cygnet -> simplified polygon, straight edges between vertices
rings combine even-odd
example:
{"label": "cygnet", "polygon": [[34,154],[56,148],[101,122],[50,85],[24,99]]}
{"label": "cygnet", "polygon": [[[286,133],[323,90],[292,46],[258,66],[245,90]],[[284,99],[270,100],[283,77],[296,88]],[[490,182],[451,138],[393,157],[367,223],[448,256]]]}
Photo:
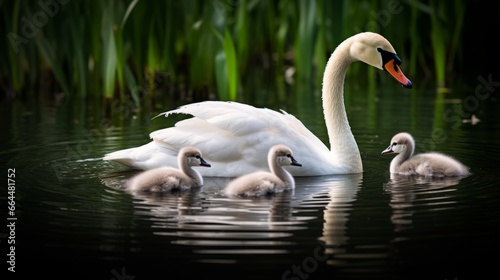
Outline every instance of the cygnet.
{"label": "cygnet", "polygon": [[260,196],[277,193],[292,189],[295,187],[295,182],[293,176],[282,167],[285,166],[303,166],[294,159],[290,148],[284,145],[279,144],[271,147],[268,153],[268,164],[271,172],[259,171],[243,175],[229,182],[225,190],[225,194],[229,196]]}
{"label": "cygnet", "polygon": [[203,185],[203,179],[199,172],[193,169],[194,166],[199,166],[210,167],[211,165],[204,160],[200,151],[196,147],[188,146],[181,149],[178,155],[178,161],[179,169],[171,167],[160,167],[142,172],[134,177],[129,181],[128,188],[133,192],[166,192],[174,190],[181,190],[188,189],[192,187],[199,187]]}
{"label": "cygnet", "polygon": [[413,156],[415,146],[415,142],[413,138],[409,133],[402,132],[395,135],[390,142],[390,146],[381,153],[384,154],[390,154],[397,153],[398,155],[391,161],[390,168],[390,172],[405,175],[419,175],[436,177],[459,176],[465,176],[470,175],[469,168],[455,159],[445,154],[434,152],[424,153]]}

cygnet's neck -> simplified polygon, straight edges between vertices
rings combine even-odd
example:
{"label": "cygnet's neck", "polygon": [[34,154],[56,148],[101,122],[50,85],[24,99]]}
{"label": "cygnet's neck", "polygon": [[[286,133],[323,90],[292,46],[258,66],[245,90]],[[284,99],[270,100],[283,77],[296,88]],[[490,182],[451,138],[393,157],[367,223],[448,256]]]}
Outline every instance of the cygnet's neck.
{"label": "cygnet's neck", "polygon": [[401,153],[400,153],[391,161],[390,168],[390,172],[395,173],[396,173],[396,169],[400,166],[406,161],[411,158],[414,152],[414,143],[410,141],[409,141],[404,145],[406,145],[406,149]]}
{"label": "cygnet's neck", "polygon": [[348,66],[355,60],[350,54],[350,47],[352,43],[352,39],[348,39],[338,46],[331,56],[326,66],[323,79],[322,95],[324,115],[328,133],[332,155],[339,162],[348,164],[348,168],[347,172],[352,173],[362,172],[362,163],[358,147],[349,125],[344,103],[344,81]]}
{"label": "cygnet's neck", "polygon": [[203,179],[199,172],[198,172],[192,168],[192,167],[187,164],[186,160],[183,160],[178,163],[182,172],[188,176],[193,179],[194,183],[198,186],[202,186],[203,184]]}
{"label": "cygnet's neck", "polygon": [[270,161],[269,159],[269,164],[271,172],[277,176],[277,177],[283,181],[286,186],[286,187],[293,188],[294,186],[294,180],[291,174],[284,169],[283,166],[279,165],[276,161],[276,159],[271,159]]}

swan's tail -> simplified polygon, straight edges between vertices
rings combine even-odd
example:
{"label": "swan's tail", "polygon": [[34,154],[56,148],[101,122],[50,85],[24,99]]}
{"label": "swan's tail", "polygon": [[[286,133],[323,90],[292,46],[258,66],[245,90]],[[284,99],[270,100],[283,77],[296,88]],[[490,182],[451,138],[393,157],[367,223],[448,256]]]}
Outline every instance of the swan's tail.
{"label": "swan's tail", "polygon": [[137,148],[130,148],[122,150],[121,150],[105,154],[102,160],[107,161],[111,161],[119,163],[128,167],[138,169],[142,169],[137,166],[135,161],[132,156]]}
{"label": "swan's tail", "polygon": [[146,170],[162,166],[172,166],[177,167],[177,153],[165,145],[159,145],[154,141],[153,141],[138,147],[134,147],[105,154],[102,160],[116,162],[134,169]]}

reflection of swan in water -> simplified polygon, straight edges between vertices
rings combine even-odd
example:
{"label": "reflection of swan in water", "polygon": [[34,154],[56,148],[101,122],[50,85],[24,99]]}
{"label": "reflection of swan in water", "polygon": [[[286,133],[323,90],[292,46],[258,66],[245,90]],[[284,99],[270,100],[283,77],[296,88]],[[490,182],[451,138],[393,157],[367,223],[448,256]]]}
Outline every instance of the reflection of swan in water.
{"label": "reflection of swan in water", "polygon": [[[253,236],[259,240],[261,246],[264,239],[272,238],[265,242],[269,245],[281,243],[272,239],[285,237],[290,235],[289,230],[300,229],[305,220],[301,217],[294,217],[292,202],[294,190],[268,197],[241,199],[236,200],[225,197],[221,193],[231,178],[215,177],[208,177],[204,179],[204,186],[200,188],[195,188],[173,192],[163,192],[159,193],[147,192],[134,192],[126,189],[126,182],[138,172],[124,171],[126,172],[113,172],[102,177],[101,182],[109,188],[128,193],[133,199],[134,216],[140,219],[151,220],[155,235],[174,235],[180,238],[175,243],[186,245],[194,244],[203,245],[209,245],[213,243],[210,239],[217,238],[222,242],[230,243],[239,236],[244,235]],[[248,241],[244,244],[252,245],[252,241]],[[171,229],[178,229],[172,233]],[[249,233],[244,233],[246,228]],[[190,239],[185,241],[184,237]]]}
{"label": "reflection of swan in water", "polygon": [[[151,216],[155,217],[155,227],[162,227],[175,228],[184,222],[189,220],[188,216],[200,214],[208,209],[208,205],[203,205],[202,193],[200,188],[193,188],[191,189],[175,192],[160,193],[140,192],[135,192],[131,193],[136,201],[135,204],[136,214],[147,214],[149,211]],[[159,225],[158,217],[164,220]]]}
{"label": "reflection of swan in water", "polygon": [[415,175],[411,176],[391,173],[389,181],[384,184],[384,190],[391,195],[390,205],[393,211],[391,220],[395,227],[395,231],[401,231],[411,226],[415,212],[415,204],[425,204],[429,205],[434,204],[436,208],[448,207],[455,202],[453,200],[455,188],[449,188],[458,184],[463,177],[427,177]]}
{"label": "reflection of swan in water", "polygon": [[[356,199],[356,196],[362,181],[363,174],[353,174],[349,175],[342,175],[323,177],[317,177],[320,179],[326,180],[322,183],[314,183],[316,184],[327,185],[328,187],[322,195],[324,195],[327,203],[324,209],[323,220],[324,218],[322,237],[319,239],[324,242],[325,248],[325,254],[331,254],[335,253],[338,247],[346,244],[348,240],[346,223],[349,221],[350,212]],[[332,260],[326,261],[331,262]]]}
{"label": "reflection of swan in water", "polygon": [[[204,199],[202,198],[203,194],[203,188],[193,188],[184,190],[165,192],[139,192],[133,191],[127,188],[127,182],[141,172],[129,171],[122,172],[113,172],[101,177],[101,181],[106,187],[130,194],[134,202],[134,210],[137,215],[144,217],[144,215],[156,218],[166,218],[166,221],[185,221],[185,216],[194,215],[206,211],[208,205],[203,205]],[[226,183],[222,181],[221,185]],[[176,227],[172,225],[168,227]]]}
{"label": "reflection of swan in water", "polygon": [[[282,247],[289,242],[281,240],[291,235],[298,230],[307,230],[306,226],[316,219],[317,214],[306,215],[309,210],[324,209],[322,227],[318,234],[322,235],[320,239],[325,246],[325,251],[317,254],[331,254],[341,246],[347,244],[347,222],[361,182],[362,174],[351,175],[339,175],[296,178],[297,187],[293,190],[268,197],[233,199],[220,194],[231,178],[207,177],[203,187],[183,191],[158,194],[150,193],[132,193],[134,214],[138,219],[151,220],[155,235],[167,235],[177,237],[171,242],[180,245],[193,245],[200,246],[197,253],[204,254],[203,248],[211,249],[216,246],[240,244],[238,248],[221,253],[216,250],[212,251],[221,258],[233,258],[230,253],[236,253],[246,246],[253,251],[257,252],[262,249],[264,254],[275,253],[288,253],[287,249]],[[135,174],[129,172],[115,179],[113,188],[128,192],[121,184]],[[245,240],[244,244],[239,241],[242,236]],[[102,180],[107,185],[112,181]]]}

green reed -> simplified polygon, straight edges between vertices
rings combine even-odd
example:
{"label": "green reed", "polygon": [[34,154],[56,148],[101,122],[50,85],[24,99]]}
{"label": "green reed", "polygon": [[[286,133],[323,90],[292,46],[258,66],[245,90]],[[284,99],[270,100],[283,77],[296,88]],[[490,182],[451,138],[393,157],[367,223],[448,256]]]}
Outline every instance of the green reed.
{"label": "green reed", "polygon": [[[28,95],[37,91],[63,92],[67,95],[81,97],[93,96],[108,100],[131,100],[137,107],[166,92],[185,99],[207,99],[212,96],[225,100],[239,100],[245,93],[245,79],[251,71],[269,70],[277,84],[285,83],[285,70],[290,67],[295,69],[294,81],[319,84],[328,56],[343,39],[358,32],[367,30],[379,32],[390,40],[403,60],[403,69],[410,69],[411,76],[418,76],[418,68],[424,68],[426,64],[435,65],[436,86],[444,86],[450,78],[449,68],[460,59],[461,34],[464,23],[465,1],[460,1],[450,5],[440,1],[431,1],[429,5],[418,1],[400,1],[401,12],[390,15],[390,19],[382,18],[389,2],[380,0],[353,1],[299,0],[270,1],[264,0],[156,1],[148,0],[60,1],[52,0],[22,1],[0,1],[2,17],[0,27],[3,35],[0,39],[1,53],[0,86],[9,92]],[[376,71],[371,70],[362,75],[368,75],[366,82],[372,84]],[[348,75],[359,75],[360,69],[366,69],[358,65],[351,68]],[[278,85],[277,98],[283,99],[283,87]],[[431,48],[421,48],[425,43]]]}

